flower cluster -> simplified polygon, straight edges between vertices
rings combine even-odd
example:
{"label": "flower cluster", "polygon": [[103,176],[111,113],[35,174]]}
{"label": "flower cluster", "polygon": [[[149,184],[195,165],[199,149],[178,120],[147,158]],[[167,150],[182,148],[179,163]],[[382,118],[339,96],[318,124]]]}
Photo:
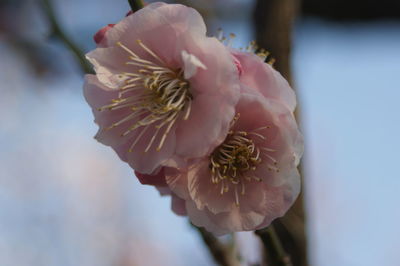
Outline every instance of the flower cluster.
{"label": "flower cluster", "polygon": [[283,77],[261,58],[252,52],[237,50],[226,46],[217,38],[207,37],[205,24],[198,12],[185,6],[160,3],[153,3],[125,18],[117,24],[110,24],[99,31],[95,37],[97,48],[86,55],[89,61],[93,64],[96,74],[85,76],[84,94],[93,111],[99,130],[95,137],[100,142],[113,148],[122,160],[132,167],[141,183],[156,186],[161,193],[170,195],[172,199],[172,210],[179,215],[188,215],[193,223],[217,234],[258,229],[269,225],[272,220],[283,215],[297,197],[300,187],[300,180],[297,168],[302,152],[302,138],[293,115],[296,103],[295,94]]}

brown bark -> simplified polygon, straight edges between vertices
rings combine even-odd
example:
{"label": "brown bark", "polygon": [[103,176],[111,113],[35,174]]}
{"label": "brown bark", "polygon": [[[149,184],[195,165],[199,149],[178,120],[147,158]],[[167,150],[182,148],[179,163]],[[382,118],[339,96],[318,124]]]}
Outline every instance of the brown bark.
{"label": "brown bark", "polygon": [[256,33],[256,39],[259,46],[269,51],[272,57],[276,58],[275,68],[282,73],[283,76],[290,80],[291,78],[291,71],[290,62],[292,34],[293,23],[297,13],[298,7],[298,0],[258,0],[255,7],[254,18]]}
{"label": "brown bark", "polygon": [[[293,83],[290,59],[291,57],[292,33],[294,21],[297,15],[299,4],[299,0],[257,0],[254,15],[254,20],[256,32],[256,38],[258,46],[270,52],[272,57],[276,59],[274,66],[292,85]],[[290,257],[294,266],[304,266],[308,265],[307,256],[307,245],[305,230],[305,219],[304,210],[303,193],[301,193],[291,210],[282,218],[273,223],[275,227],[277,234],[282,243],[284,249]],[[266,245],[268,249],[273,249],[272,243],[266,241]],[[270,260],[270,265],[279,265],[279,263]]]}
{"label": "brown bark", "polygon": [[239,266],[239,262],[236,257],[235,250],[230,248],[226,245],[222,244],[212,233],[210,233],[203,228],[201,227],[197,227],[193,225],[198,231],[200,234],[205,244],[213,258],[216,263],[221,266]]}

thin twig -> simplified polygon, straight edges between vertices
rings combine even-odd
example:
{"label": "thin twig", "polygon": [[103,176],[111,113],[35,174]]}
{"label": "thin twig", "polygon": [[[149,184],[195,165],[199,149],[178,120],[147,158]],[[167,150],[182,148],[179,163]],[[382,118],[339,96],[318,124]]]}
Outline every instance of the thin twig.
{"label": "thin twig", "polygon": [[55,13],[50,0],[42,0],[42,3],[44,12],[48,19],[51,26],[52,34],[52,35],[57,37],[59,39],[64,43],[66,47],[68,47],[75,56],[75,57],[79,63],[83,72],[86,73],[93,73],[92,67],[90,65],[86,59],[83,52],[80,49],[77,45],[76,45],[69,39],[61,28],[56,17]]}
{"label": "thin twig", "polygon": [[264,229],[259,230],[255,231],[256,235],[258,235],[261,239],[266,249],[270,249],[272,248],[271,252],[273,252],[277,259],[277,261],[278,265],[287,266],[293,266],[290,256],[287,254],[272,224],[270,226]]}
{"label": "thin twig", "polygon": [[215,236],[207,231],[203,228],[197,227],[193,225],[193,227],[197,229],[201,236],[208,249],[216,262],[221,266],[235,266],[239,265],[239,263],[230,249],[219,241]]}
{"label": "thin twig", "polygon": [[144,4],[142,0],[128,0],[129,4],[130,5],[133,12],[137,11],[145,6],[144,5]]}

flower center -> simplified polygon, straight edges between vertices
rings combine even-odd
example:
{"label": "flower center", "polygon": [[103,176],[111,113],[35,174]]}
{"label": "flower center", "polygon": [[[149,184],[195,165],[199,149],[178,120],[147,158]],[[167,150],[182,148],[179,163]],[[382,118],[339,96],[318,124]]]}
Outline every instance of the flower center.
{"label": "flower center", "polygon": [[[275,152],[275,150],[264,147],[262,142],[265,142],[266,137],[259,132],[270,128],[268,125],[254,130],[250,132],[242,131],[230,131],[224,142],[214,150],[210,157],[211,182],[221,186],[220,193],[222,194],[229,192],[230,188],[233,187],[235,196],[235,202],[238,207],[239,205],[239,190],[241,195],[245,195],[245,191],[246,183],[257,181],[258,183],[263,180],[259,177],[255,176],[254,172],[257,168],[264,160],[268,160],[267,164],[269,170],[279,172],[279,168],[277,168],[277,161],[270,155],[267,153]],[[239,116],[236,116],[232,124],[236,122]],[[261,142],[255,140],[261,140]]]}
{"label": "flower center", "polygon": [[135,130],[140,130],[135,140],[129,149],[130,153],[150,126],[154,127],[154,132],[145,150],[146,153],[153,145],[157,137],[161,136],[156,151],[160,151],[167,136],[176,121],[181,118],[187,120],[190,116],[192,96],[190,92],[190,85],[188,81],[183,78],[183,71],[179,69],[175,70],[168,68],[161,58],[159,57],[138,39],[138,44],[150,55],[155,59],[156,63],[139,57],[127,47],[120,43],[117,44],[130,55],[126,64],[136,66],[137,70],[131,73],[127,72],[122,73],[117,77],[125,82],[119,89],[119,98],[113,99],[111,103],[100,108],[100,111],[107,110],[111,111],[123,109],[129,109],[128,115],[117,121],[116,121],[105,130],[114,128],[122,124],[130,122],[131,124],[126,131],[120,135],[125,137]]}

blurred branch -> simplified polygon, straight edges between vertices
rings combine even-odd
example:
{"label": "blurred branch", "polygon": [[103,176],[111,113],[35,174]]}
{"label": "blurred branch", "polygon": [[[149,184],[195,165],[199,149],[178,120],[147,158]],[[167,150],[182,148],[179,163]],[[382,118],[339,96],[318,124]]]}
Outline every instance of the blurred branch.
{"label": "blurred branch", "polygon": [[263,243],[267,253],[268,253],[268,260],[267,265],[274,266],[292,266],[291,258],[286,252],[272,224],[270,226],[264,229],[258,230],[255,231],[255,234],[259,236]]}
{"label": "blurred branch", "polygon": [[240,264],[236,258],[235,258],[233,249],[228,248],[227,246],[223,244],[212,234],[207,231],[203,228],[192,225],[193,227],[197,229],[197,230],[201,236],[205,244],[209,250],[215,261],[221,266],[236,266],[240,265]]}
{"label": "blurred branch", "polygon": [[[254,12],[254,20],[257,42],[260,47],[267,49],[276,60],[274,67],[293,85],[291,66],[290,60],[291,56],[292,36],[293,25],[297,15],[300,0],[257,0]],[[308,265],[307,258],[307,241],[305,231],[304,199],[303,196],[304,188],[302,192],[293,206],[284,217],[273,222],[278,236],[281,241],[284,248],[290,255],[294,265],[299,266],[304,266]],[[299,123],[299,108],[297,107],[296,116]],[[298,167],[302,170],[301,166]]]}
{"label": "blurred branch", "polygon": [[133,12],[137,11],[145,6],[144,5],[144,4],[142,0],[128,0],[130,6]]}
{"label": "blurred branch", "polygon": [[254,10],[254,19],[257,44],[270,52],[272,57],[276,58],[275,68],[287,79],[291,82],[291,69],[290,62],[293,24],[297,14],[299,2],[298,0],[257,0],[255,9]]}
{"label": "blurred branch", "polygon": [[79,63],[81,68],[84,73],[93,73],[92,68],[86,59],[83,53],[77,45],[76,45],[69,39],[61,28],[58,22],[52,5],[50,0],[42,0],[43,10],[48,19],[51,26],[51,30],[52,30],[51,34],[61,40],[68,49],[70,49]]}

